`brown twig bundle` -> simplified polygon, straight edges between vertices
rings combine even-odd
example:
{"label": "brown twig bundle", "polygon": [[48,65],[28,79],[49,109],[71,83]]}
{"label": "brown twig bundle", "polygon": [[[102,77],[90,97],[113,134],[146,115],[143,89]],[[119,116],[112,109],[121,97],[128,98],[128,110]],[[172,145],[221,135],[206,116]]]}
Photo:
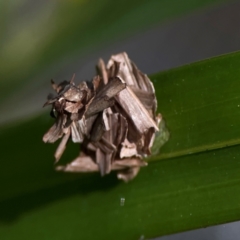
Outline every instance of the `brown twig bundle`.
{"label": "brown twig bundle", "polygon": [[157,103],[153,85],[147,76],[138,70],[134,63],[130,61],[126,53],[122,53],[117,55],[112,56],[106,67],[102,59],[100,59],[97,67],[99,75],[93,78],[92,83],[82,82],[77,86],[72,81],[65,81],[57,85],[52,80],[52,87],[56,91],[57,95],[49,99],[44,106],[51,104],[52,108],[51,114],[56,117],[56,122],[43,137],[43,141],[52,143],[61,137],[62,139],[55,153],[56,162],[58,162],[64,151],[70,135],[73,142],[82,144],[80,155],[70,163],[64,166],[57,166],[56,169],[61,171],[84,172],[100,171],[102,176],[109,173],[112,170],[118,170],[117,177],[125,181],[129,181],[136,176],[141,166],[146,166],[147,164],[142,158],[151,154],[151,149],[158,126],[162,118],[160,114],[156,115]]}

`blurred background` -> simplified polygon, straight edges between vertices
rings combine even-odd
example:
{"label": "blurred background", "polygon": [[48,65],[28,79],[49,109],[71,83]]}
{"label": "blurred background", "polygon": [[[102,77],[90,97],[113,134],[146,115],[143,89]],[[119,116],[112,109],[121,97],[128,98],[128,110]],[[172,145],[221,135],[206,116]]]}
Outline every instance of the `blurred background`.
{"label": "blurred background", "polygon": [[[91,1],[83,0],[55,0],[47,1],[13,0],[5,1],[1,0],[0,5],[0,93],[0,125],[16,123],[44,111],[42,107],[50,90],[50,79],[53,78],[57,82],[71,78],[74,72],[76,76],[75,81],[89,80],[95,75],[95,65],[101,56],[105,61],[113,54],[125,51],[143,72],[151,74],[222,54],[240,50],[240,0],[231,1],[223,0],[135,0],[129,1],[124,0],[117,2],[106,0]],[[160,238],[165,240],[188,239],[237,239],[240,234],[240,222],[218,226]]]}

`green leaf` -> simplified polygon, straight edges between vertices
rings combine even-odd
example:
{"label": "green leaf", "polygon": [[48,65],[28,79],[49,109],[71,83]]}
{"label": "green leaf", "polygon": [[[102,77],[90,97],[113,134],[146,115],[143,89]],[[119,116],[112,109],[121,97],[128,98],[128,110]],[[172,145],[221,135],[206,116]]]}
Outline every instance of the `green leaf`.
{"label": "green leaf", "polygon": [[195,63],[161,73],[151,77],[157,90],[157,95],[159,110],[163,115],[171,135],[171,141],[164,146],[162,150],[161,159],[188,154],[235,145],[240,143],[240,99],[239,95],[240,85],[240,52],[226,55]]}
{"label": "green leaf", "polygon": [[[149,166],[142,169],[137,177],[132,181],[126,184],[117,180],[114,172],[102,179],[98,174],[75,174],[57,173],[53,171],[53,155],[56,145],[46,145],[41,142],[42,135],[49,128],[52,123],[47,114],[15,126],[8,126],[1,130],[0,140],[2,152],[0,173],[1,179],[0,214],[0,227],[1,239],[125,239],[132,239],[147,238],[233,221],[240,219],[240,173],[239,118],[240,113],[238,91],[240,87],[240,52],[195,63],[152,76],[154,82],[159,103],[159,110],[163,115],[170,132],[169,142],[161,150],[160,155],[149,159]],[[77,144],[70,144],[64,158],[71,159],[78,154]]]}

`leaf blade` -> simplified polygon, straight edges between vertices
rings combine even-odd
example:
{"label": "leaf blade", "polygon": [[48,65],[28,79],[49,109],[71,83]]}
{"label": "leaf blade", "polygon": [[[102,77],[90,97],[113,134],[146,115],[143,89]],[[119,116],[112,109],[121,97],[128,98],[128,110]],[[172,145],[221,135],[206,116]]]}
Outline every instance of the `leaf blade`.
{"label": "leaf blade", "polygon": [[[71,232],[71,239],[78,239],[80,234],[83,238],[90,239],[96,236],[100,239],[122,239],[124,232],[124,238],[155,237],[161,235],[238,220],[240,215],[240,145],[225,147],[235,139],[238,139],[238,114],[237,107],[239,85],[238,81],[240,74],[238,67],[240,60],[239,52],[193,64],[161,73],[152,80],[161,78],[162,82],[155,83],[159,104],[159,108],[172,132],[168,145],[162,149],[162,155],[180,151],[188,151],[200,146],[219,146],[214,144],[219,140],[224,148],[198,152],[169,159],[161,160],[161,155],[152,158],[148,167],[142,169],[138,177],[128,184],[118,182],[113,174],[103,178],[96,174],[84,175],[78,175],[58,174],[53,171],[52,156],[55,146],[45,146],[41,141],[42,135],[49,124],[48,116],[36,118],[18,126],[11,126],[1,129],[0,141],[4,150],[2,156],[2,165],[0,169],[1,182],[0,213],[0,231],[5,238],[10,239],[29,236],[35,239],[41,239],[45,236],[55,239],[66,239]],[[72,144],[64,160],[72,159],[77,153],[76,145]],[[175,148],[177,142],[187,139],[187,133],[192,138],[193,142],[187,142],[183,147]],[[189,125],[193,119],[198,120],[201,127],[193,128],[195,132],[189,132]],[[184,115],[174,114],[174,110],[180,106],[189,111]],[[195,92],[206,93],[204,102]],[[187,86],[187,92],[185,83],[179,86],[184,76]],[[204,119],[206,110],[211,121]],[[121,206],[121,198],[125,198],[125,205]],[[174,107],[168,102],[169,98],[174,103]],[[223,120],[215,123],[220,115]],[[219,94],[213,94],[213,87]],[[215,103],[213,111],[210,103]],[[10,221],[12,231],[8,230]],[[231,128],[226,123],[234,124]],[[228,83],[224,81],[228,75]],[[190,92],[190,88],[198,90]],[[186,98],[181,98],[184,92]],[[206,131],[209,135],[206,139]],[[228,101],[218,101],[222,99]]]}
{"label": "leaf blade", "polygon": [[240,76],[240,52],[229,54],[191,64],[155,75],[151,77],[155,84],[158,100],[159,110],[163,115],[170,131],[171,139],[162,149],[160,158],[169,158],[197,152],[235,145],[240,143],[240,121],[238,121],[240,114],[240,101],[239,94],[240,84],[239,80]]}

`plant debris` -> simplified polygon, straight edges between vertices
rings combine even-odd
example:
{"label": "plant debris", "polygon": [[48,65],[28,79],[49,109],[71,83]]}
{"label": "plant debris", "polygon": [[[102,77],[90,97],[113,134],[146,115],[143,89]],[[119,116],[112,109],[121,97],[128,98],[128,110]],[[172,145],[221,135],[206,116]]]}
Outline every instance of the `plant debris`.
{"label": "plant debris", "polygon": [[100,171],[102,176],[109,173],[113,170],[117,170],[117,177],[127,182],[135,177],[141,167],[148,165],[142,158],[150,155],[155,136],[155,133],[159,131],[159,124],[162,120],[161,114],[156,114],[157,102],[153,85],[147,76],[140,71],[124,52],[111,57],[107,65],[100,58],[97,68],[99,75],[95,76],[91,82],[82,82],[76,86],[74,82],[74,77],[70,80],[57,84],[52,80],[52,87],[56,92],[56,96],[50,96],[48,100],[44,105],[52,105],[51,115],[56,119],[54,124],[43,137],[43,141],[51,143],[56,141],[61,137],[62,139],[54,155],[57,163],[61,157],[66,147],[66,145],[70,137],[74,143],[81,143],[81,150],[79,156],[67,165],[56,166],[56,170],[71,172],[87,172]]}

